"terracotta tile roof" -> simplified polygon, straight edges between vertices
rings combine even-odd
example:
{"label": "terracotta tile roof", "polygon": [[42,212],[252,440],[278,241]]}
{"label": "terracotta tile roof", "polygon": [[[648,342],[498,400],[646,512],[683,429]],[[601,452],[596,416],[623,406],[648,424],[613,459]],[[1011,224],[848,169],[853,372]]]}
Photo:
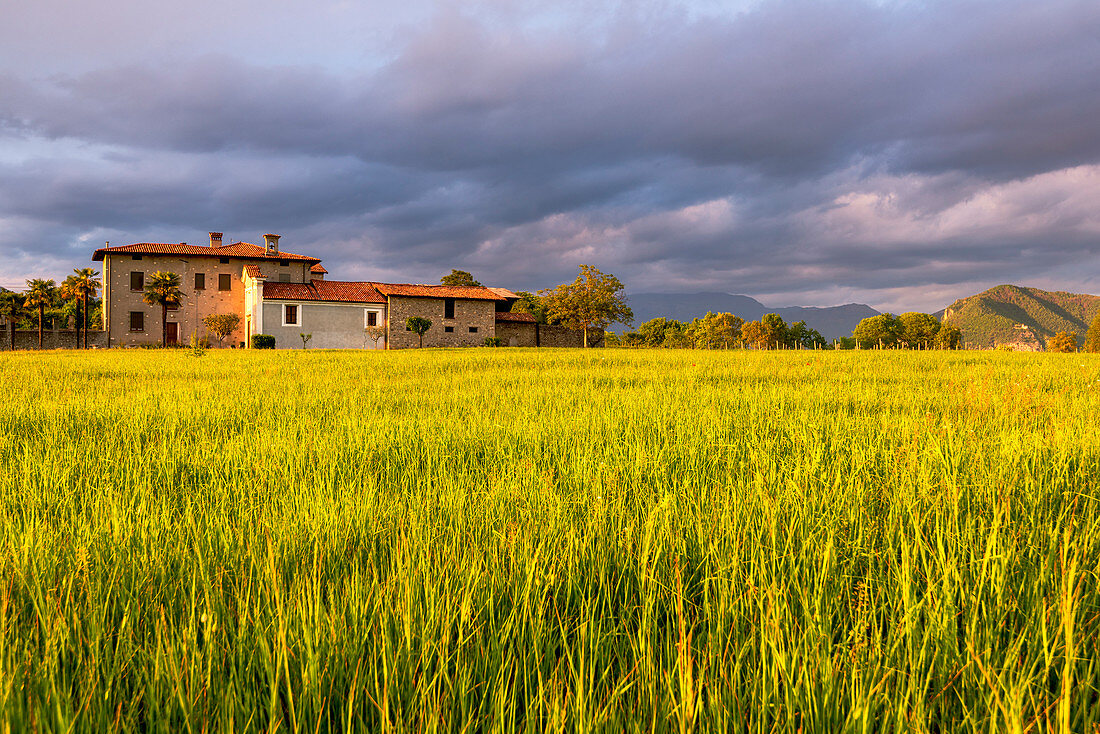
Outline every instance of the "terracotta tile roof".
{"label": "terracotta tile roof", "polygon": [[329,272],[323,266],[318,263],[313,265],[310,269],[311,274],[312,273],[326,274]]}
{"label": "terracotta tile roof", "polygon": [[318,258],[286,252],[268,255],[264,247],[244,242],[237,242],[232,244],[213,247],[201,245],[190,245],[183,243],[139,243],[128,245],[99,248],[93,254],[93,261],[102,261],[106,254],[136,254],[222,257],[273,260],[288,260],[315,263],[321,262]]}
{"label": "terracotta tile roof", "polygon": [[506,299],[517,299],[520,297],[513,292],[505,288],[497,287],[489,287],[490,290]]}
{"label": "terracotta tile roof", "polygon": [[258,265],[252,264],[246,264],[244,268],[245,271],[248,276],[255,279],[256,278],[262,277],[260,269]]}
{"label": "terracotta tile roof", "polygon": [[433,298],[452,298],[500,301],[507,299],[486,287],[406,284],[374,283],[375,288],[384,296],[393,296]]}
{"label": "terracotta tile roof", "polygon": [[385,297],[369,282],[349,282],[322,280],[313,280],[309,283],[264,282],[262,298],[267,299],[353,303],[386,303]]}
{"label": "terracotta tile roof", "polygon": [[502,322],[535,323],[535,319],[534,315],[528,313],[508,312],[497,312],[495,315],[495,321]]}

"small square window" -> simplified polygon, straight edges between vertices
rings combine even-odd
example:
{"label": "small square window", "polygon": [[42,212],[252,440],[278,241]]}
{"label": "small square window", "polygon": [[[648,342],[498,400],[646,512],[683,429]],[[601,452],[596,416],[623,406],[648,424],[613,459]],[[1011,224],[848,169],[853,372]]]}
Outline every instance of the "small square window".
{"label": "small square window", "polygon": [[474,326],[470,326],[472,327],[469,327],[469,333],[477,333],[478,331],[478,327]]}
{"label": "small square window", "polygon": [[144,313],[141,311],[130,312],[130,331],[141,332],[139,331],[144,331]]}
{"label": "small square window", "polygon": [[454,327],[452,326],[445,326],[443,330],[447,333],[453,333],[454,331]]}
{"label": "small square window", "polygon": [[411,332],[411,328],[407,326],[405,328],[406,331]]}
{"label": "small square window", "polygon": [[285,267],[289,266],[289,261],[287,260],[280,260],[279,266]]}
{"label": "small square window", "polygon": [[229,274],[219,274],[219,280],[218,291],[230,291],[232,282],[232,276]]}
{"label": "small square window", "polygon": [[131,271],[130,286],[131,291],[144,291],[144,273],[140,271]]}
{"label": "small square window", "polygon": [[136,254],[132,255],[132,260],[137,261],[138,261],[142,260],[143,256],[140,254]]}
{"label": "small square window", "polygon": [[284,325],[298,325],[298,306],[288,304],[284,306]]}
{"label": "small square window", "polygon": [[279,282],[287,283],[291,282],[291,275],[288,273],[280,273],[278,277]]}
{"label": "small square window", "polygon": [[227,258],[224,257],[219,259],[219,263],[222,264],[229,264],[230,260],[231,259]]}
{"label": "small square window", "polygon": [[194,277],[194,290],[205,290],[205,273],[196,273]]}

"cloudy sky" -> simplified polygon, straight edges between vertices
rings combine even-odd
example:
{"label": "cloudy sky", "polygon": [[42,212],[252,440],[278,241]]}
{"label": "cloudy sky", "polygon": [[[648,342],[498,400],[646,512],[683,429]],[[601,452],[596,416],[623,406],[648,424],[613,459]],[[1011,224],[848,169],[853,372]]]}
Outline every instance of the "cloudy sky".
{"label": "cloudy sky", "polygon": [[644,2],[354,0],[193,0],[183,3],[0,0],[0,285],[15,289],[28,277],[56,277],[87,264],[96,246],[144,241],[205,243],[208,229],[253,242],[265,232],[281,233],[283,249],[322,257],[333,278],[433,282],[454,266],[490,284],[533,290],[573,278],[581,262],[615,273],[634,291],[720,290],[752,295],[770,305],[831,305],[855,301],[890,310],[931,309],[1000,282],[1100,293],[1100,4],[1093,0]]}

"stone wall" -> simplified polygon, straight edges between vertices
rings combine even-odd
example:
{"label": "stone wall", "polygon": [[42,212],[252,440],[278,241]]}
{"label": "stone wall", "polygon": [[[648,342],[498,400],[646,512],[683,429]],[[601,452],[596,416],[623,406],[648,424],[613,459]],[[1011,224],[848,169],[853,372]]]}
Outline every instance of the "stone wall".
{"label": "stone wall", "polygon": [[496,336],[500,338],[502,346],[526,347],[537,347],[536,329],[539,326],[534,323],[514,322],[497,322],[495,327],[496,331]]}
{"label": "stone wall", "polygon": [[[580,348],[584,346],[582,330],[577,329],[570,329],[563,326],[544,325],[539,325],[539,346],[544,347],[557,347]],[[590,348],[604,346],[604,332],[599,329],[588,329],[588,344]]]}
{"label": "stone wall", "polygon": [[[405,321],[412,316],[419,316],[431,320],[433,326],[424,334],[423,347],[483,346],[487,337],[495,336],[495,303],[489,300],[455,299],[455,319],[444,319],[444,298],[418,298],[390,296],[388,300],[389,306],[389,349],[417,348],[420,340],[415,333],[406,330]],[[447,332],[446,327],[451,327],[453,331]],[[471,327],[477,332],[470,332]]]}
{"label": "stone wall", "polygon": [[[72,349],[77,348],[77,331],[70,329],[44,329],[43,334],[43,349]],[[15,337],[15,345],[17,350],[38,350],[38,329],[32,330],[16,330]],[[88,348],[106,348],[106,334],[103,330],[91,329],[88,333]],[[7,351],[11,342],[10,333],[7,326],[2,326],[0,330],[0,351]],[[83,345],[83,331],[80,340]]]}

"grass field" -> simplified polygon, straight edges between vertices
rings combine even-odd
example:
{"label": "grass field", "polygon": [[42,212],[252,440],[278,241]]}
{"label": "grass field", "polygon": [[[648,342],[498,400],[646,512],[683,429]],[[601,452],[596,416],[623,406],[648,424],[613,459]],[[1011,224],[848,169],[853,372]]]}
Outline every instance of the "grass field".
{"label": "grass field", "polygon": [[7,731],[929,731],[1100,732],[1100,360],[1093,356],[1001,353],[583,351],[471,350],[362,353],[129,351],[0,354],[0,729]]}

